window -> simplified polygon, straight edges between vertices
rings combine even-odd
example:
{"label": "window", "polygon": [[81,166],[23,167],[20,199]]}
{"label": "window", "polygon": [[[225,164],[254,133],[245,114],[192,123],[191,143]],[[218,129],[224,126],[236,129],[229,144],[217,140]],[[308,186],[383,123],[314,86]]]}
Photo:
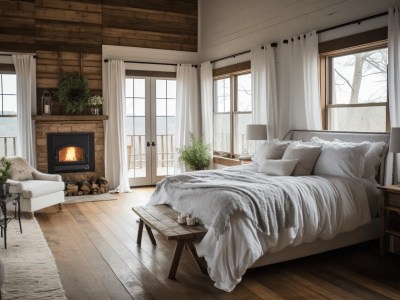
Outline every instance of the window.
{"label": "window", "polygon": [[387,37],[387,29],[383,28],[319,44],[321,63],[321,91],[322,105],[325,111],[323,115],[325,119],[325,129],[339,131],[385,132],[390,129],[387,84],[387,64],[388,60]]}
{"label": "window", "polygon": [[218,77],[214,81],[214,153],[229,157],[235,157],[247,151],[246,125],[252,123],[251,79],[251,75],[248,70],[229,74]]}
{"label": "window", "polygon": [[11,156],[16,155],[16,148],[17,126],[17,97],[16,78],[16,74],[0,73],[0,156]]}

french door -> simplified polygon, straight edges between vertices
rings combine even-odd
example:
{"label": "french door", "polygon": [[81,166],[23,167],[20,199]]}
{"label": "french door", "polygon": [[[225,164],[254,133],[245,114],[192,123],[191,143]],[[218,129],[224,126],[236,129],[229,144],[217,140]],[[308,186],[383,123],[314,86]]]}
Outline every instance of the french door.
{"label": "french door", "polygon": [[153,185],[166,176],[174,173],[175,133],[176,107],[176,80],[168,78],[144,77],[135,77],[126,77],[126,114],[125,118],[126,122],[127,155],[128,169],[128,174],[131,186]]}

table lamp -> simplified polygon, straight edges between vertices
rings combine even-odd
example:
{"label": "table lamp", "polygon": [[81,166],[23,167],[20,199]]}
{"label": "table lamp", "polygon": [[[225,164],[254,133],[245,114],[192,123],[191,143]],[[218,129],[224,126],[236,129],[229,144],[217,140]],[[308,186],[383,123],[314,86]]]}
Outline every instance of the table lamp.
{"label": "table lamp", "polygon": [[[267,140],[267,125],[263,124],[248,124],[246,127],[246,134],[247,140]],[[248,156],[251,158],[251,157],[249,154]]]}
{"label": "table lamp", "polygon": [[393,154],[393,161],[392,180],[393,184],[397,184],[399,183],[394,181],[396,177],[396,181],[398,181],[398,176],[394,177],[396,172],[396,176],[398,174],[397,165],[397,153],[400,153],[400,127],[392,127],[390,136],[389,151],[394,153]]}

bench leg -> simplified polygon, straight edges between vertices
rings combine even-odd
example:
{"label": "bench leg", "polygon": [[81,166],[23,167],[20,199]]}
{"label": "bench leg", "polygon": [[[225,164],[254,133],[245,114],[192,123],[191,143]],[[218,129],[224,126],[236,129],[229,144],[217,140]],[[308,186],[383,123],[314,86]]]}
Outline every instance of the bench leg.
{"label": "bench leg", "polygon": [[144,223],[142,219],[139,220],[139,225],[137,239],[137,244],[140,245],[141,245],[142,236],[143,228]]}
{"label": "bench leg", "polygon": [[195,261],[201,272],[205,273],[203,274],[208,274],[207,269],[207,265],[205,260],[202,256],[202,258],[198,257],[198,256],[197,252],[195,248],[192,240],[188,240],[187,239],[186,244],[190,251]]}
{"label": "bench leg", "polygon": [[150,227],[146,224],[145,225],[146,231],[147,231],[151,241],[153,245],[156,245],[156,241]]}
{"label": "bench leg", "polygon": [[176,246],[172,262],[170,270],[168,277],[170,279],[175,279],[176,272],[179,264],[180,259],[185,242],[184,240],[178,240]]}

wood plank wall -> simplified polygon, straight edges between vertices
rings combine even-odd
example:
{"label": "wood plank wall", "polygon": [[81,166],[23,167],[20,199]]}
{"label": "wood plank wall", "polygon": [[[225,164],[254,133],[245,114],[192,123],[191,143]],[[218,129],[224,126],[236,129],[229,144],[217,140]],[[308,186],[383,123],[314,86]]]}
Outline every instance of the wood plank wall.
{"label": "wood plank wall", "polygon": [[[40,101],[44,89],[54,90],[58,88],[58,79],[61,72],[73,72],[80,73],[88,79],[92,94],[102,94],[102,65],[101,58],[102,44],[186,51],[197,51],[197,0],[145,0],[141,1],[121,0],[79,0],[75,1],[57,0],[0,0],[0,51],[9,52],[28,52],[37,54],[37,96]],[[55,104],[53,113],[57,113],[59,108]]]}

